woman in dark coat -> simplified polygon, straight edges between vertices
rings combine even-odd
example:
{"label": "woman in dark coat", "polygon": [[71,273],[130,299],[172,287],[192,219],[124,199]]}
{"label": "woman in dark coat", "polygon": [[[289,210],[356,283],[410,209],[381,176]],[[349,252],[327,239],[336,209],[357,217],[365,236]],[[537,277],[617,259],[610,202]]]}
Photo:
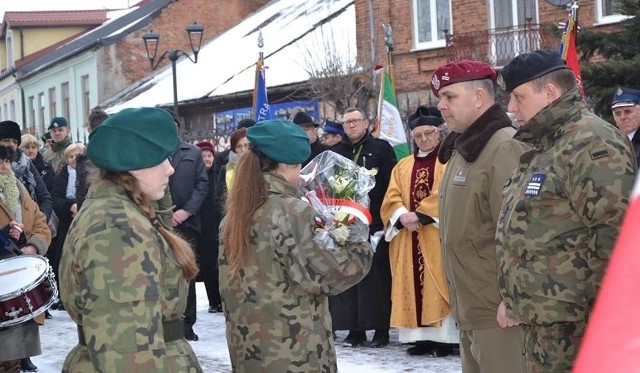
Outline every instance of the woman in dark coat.
{"label": "woman in dark coat", "polygon": [[[83,144],[76,143],[68,146],[64,152],[64,159],[67,164],[55,175],[51,192],[54,212],[59,217],[59,222],[56,235],[52,242],[47,254],[50,263],[54,271],[56,280],[59,284],[59,274],[58,269],[63,249],[64,244],[70,225],[78,210],[75,196],[76,174],[75,170],[76,160],[80,155],[84,153],[85,148]],[[64,310],[62,303],[54,304],[54,309]]]}
{"label": "woman in dark coat", "polygon": [[201,227],[201,231],[199,237],[198,251],[197,255],[200,271],[195,281],[204,282],[209,304],[209,313],[222,312],[219,290],[218,271],[217,265],[218,249],[218,229],[221,215],[219,208],[214,200],[215,196],[216,181],[218,174],[215,169],[214,164],[215,152],[212,144],[208,141],[204,141],[196,144],[201,149],[203,159],[207,173],[209,184],[209,188],[208,193],[200,209]]}

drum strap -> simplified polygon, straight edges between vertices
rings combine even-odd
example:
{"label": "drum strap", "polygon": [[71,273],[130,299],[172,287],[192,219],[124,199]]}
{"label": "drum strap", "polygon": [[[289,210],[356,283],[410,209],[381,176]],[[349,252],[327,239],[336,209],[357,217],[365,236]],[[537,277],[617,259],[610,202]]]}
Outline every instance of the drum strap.
{"label": "drum strap", "polygon": [[[177,320],[165,321],[163,322],[164,338],[165,343],[183,339],[185,335],[185,320],[182,318]],[[82,325],[77,325],[77,328],[79,344],[83,346],[87,346],[84,334]]]}

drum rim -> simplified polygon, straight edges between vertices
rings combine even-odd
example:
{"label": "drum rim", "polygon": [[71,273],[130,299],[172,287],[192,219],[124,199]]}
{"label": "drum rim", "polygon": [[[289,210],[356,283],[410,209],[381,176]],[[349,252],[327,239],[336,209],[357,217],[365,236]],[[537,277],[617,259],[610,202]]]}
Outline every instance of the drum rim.
{"label": "drum rim", "polygon": [[21,259],[26,257],[30,257],[42,260],[46,265],[45,271],[33,282],[22,288],[17,289],[10,293],[4,295],[0,295],[0,302],[8,299],[12,299],[15,295],[32,290],[40,284],[45,277],[47,277],[51,267],[47,258],[43,256],[36,254],[23,254],[25,255],[16,256],[0,260],[0,264],[1,262],[14,260]]}

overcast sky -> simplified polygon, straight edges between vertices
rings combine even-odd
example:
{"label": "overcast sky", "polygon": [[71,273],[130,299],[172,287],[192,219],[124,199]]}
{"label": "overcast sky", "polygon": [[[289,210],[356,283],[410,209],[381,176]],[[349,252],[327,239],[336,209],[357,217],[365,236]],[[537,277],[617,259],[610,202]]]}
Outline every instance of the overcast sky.
{"label": "overcast sky", "polygon": [[50,10],[83,10],[108,8],[113,9],[126,8],[130,5],[136,4],[140,0],[18,0],[0,0],[0,23],[4,16],[4,11],[27,11]]}

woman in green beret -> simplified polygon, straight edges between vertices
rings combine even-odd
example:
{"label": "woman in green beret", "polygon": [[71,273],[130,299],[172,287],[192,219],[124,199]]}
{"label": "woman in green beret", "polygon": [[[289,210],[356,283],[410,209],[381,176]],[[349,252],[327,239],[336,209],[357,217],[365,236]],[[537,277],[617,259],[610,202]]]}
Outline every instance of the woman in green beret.
{"label": "woman in green beret", "polygon": [[337,372],[337,364],[328,305],[328,295],[338,294],[360,281],[369,270],[373,254],[368,242],[355,243],[345,248],[330,249],[319,246],[313,240],[317,214],[311,206],[301,200],[297,187],[302,163],[309,157],[310,149],[308,138],[302,129],[290,121],[268,120],[259,123],[248,129],[249,151],[242,155],[237,163],[234,182],[229,192],[226,205],[226,216],[222,223],[219,262],[220,290],[226,322],[227,341],[234,372]]}
{"label": "woman in green beret", "polygon": [[198,271],[193,251],[186,242],[168,230],[160,223],[151,203],[162,198],[173,170],[167,158],[177,146],[179,141],[173,118],[164,110],[153,108],[125,109],[110,117],[92,132],[86,154],[98,171],[82,206],[70,227],[60,265],[60,281],[62,302],[78,328],[78,345],[71,350],[64,363],[63,372],[202,372],[194,352],[184,337],[183,315],[186,305],[188,282]]}

